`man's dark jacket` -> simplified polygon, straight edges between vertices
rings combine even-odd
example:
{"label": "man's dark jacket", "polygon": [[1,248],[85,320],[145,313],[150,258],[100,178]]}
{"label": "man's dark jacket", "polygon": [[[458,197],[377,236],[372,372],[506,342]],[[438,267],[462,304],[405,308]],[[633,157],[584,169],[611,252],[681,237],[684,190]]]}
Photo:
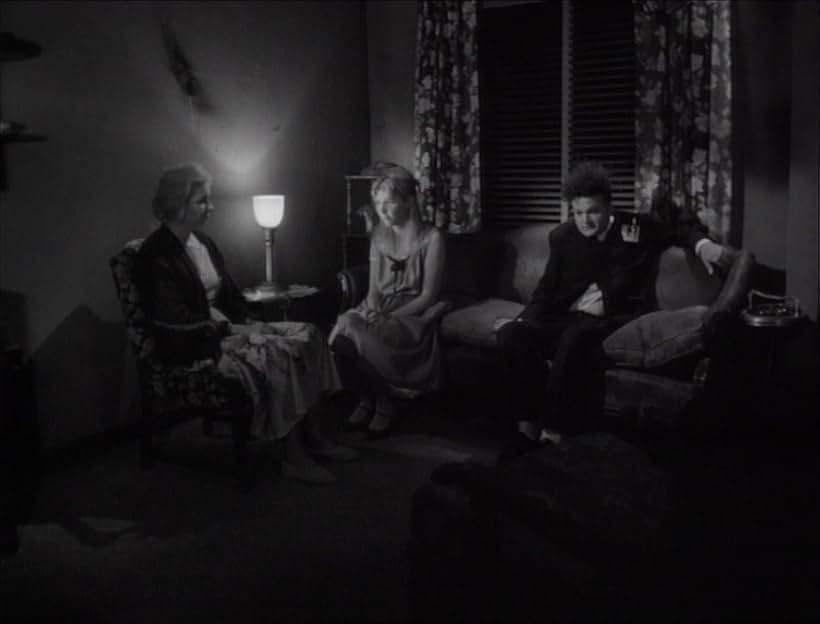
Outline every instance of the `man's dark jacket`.
{"label": "man's dark jacket", "polygon": [[521,313],[521,318],[534,321],[569,312],[570,307],[593,282],[601,288],[606,316],[641,313],[653,308],[654,298],[649,291],[649,281],[655,269],[655,263],[664,247],[674,244],[693,249],[697,241],[707,236],[704,227],[690,223],[673,226],[665,226],[648,219],[641,226],[641,235],[638,242],[628,242],[623,239],[619,222],[616,218],[602,242],[595,237],[585,238],[571,221],[561,224],[549,233],[549,259],[545,271],[534,292],[530,303]]}

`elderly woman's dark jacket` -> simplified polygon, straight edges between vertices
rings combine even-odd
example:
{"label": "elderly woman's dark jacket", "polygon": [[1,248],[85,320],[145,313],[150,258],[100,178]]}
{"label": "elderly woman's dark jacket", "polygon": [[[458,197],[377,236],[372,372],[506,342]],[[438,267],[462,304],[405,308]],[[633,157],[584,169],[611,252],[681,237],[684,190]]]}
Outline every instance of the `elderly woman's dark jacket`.
{"label": "elderly woman's dark jacket", "polygon": [[[182,242],[166,226],[161,226],[144,241],[137,256],[134,279],[150,321],[155,331],[157,352],[160,359],[168,363],[186,363],[194,360],[220,356],[220,339],[229,333],[228,323],[213,321],[210,316],[210,309],[206,293],[196,267],[187,252]],[[214,305],[234,323],[247,322],[247,309],[240,291],[225,269],[224,259],[212,239],[200,232],[194,232],[197,239],[205,245],[215,268],[222,281]]]}

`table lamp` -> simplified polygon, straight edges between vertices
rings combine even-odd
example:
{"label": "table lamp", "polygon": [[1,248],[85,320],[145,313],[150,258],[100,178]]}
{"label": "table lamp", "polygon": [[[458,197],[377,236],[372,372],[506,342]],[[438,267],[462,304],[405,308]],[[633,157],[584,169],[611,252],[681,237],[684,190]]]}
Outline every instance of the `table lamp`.
{"label": "table lamp", "polygon": [[266,267],[266,280],[257,287],[257,291],[268,293],[281,293],[284,289],[273,277],[273,246],[275,230],[283,220],[285,199],[285,195],[253,195],[252,200],[255,220],[265,231]]}

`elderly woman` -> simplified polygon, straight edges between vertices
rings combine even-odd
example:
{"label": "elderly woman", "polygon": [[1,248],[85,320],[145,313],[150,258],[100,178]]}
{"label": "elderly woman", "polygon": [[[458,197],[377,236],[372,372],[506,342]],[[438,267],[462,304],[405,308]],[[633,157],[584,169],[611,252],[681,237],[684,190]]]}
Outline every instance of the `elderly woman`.
{"label": "elderly woman", "polygon": [[390,397],[394,395],[409,396],[438,388],[442,375],[436,322],[445,305],[438,301],[445,259],[445,238],[440,230],[421,221],[417,200],[416,179],[402,167],[392,167],[372,183],[371,196],[379,220],[371,232],[369,259],[369,284],[367,296],[359,305],[339,316],[329,338],[346,384],[360,395],[360,401],[348,420],[347,429],[367,428],[369,438],[379,438],[387,434],[396,422],[395,407]]}
{"label": "elderly woman", "polygon": [[282,475],[311,483],[332,483],[335,476],[313,458],[346,462],[356,458],[355,450],[335,445],[323,435],[313,408],[326,392],[340,388],[334,363],[319,332],[314,326],[303,323],[256,323],[250,321],[241,293],[227,272],[223,258],[214,242],[199,230],[213,210],[210,193],[212,177],[197,163],[187,163],[165,170],[161,175],[153,202],[153,213],[161,224],[144,242],[139,251],[135,279],[156,330],[158,356],[168,362],[180,363],[211,357],[217,359],[219,371],[227,377],[238,381],[253,400],[254,410],[251,432],[258,438],[283,441]]}

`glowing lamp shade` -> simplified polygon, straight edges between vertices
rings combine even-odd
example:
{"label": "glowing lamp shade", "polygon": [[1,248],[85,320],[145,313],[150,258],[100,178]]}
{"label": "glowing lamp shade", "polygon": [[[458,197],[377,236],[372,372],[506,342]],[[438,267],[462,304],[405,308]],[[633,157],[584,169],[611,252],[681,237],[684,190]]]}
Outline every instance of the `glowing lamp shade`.
{"label": "glowing lamp shade", "polygon": [[285,195],[254,195],[252,199],[255,220],[265,231],[266,269],[266,277],[265,282],[258,286],[257,290],[275,294],[280,293],[285,289],[273,278],[273,247],[275,228],[281,224],[284,215]]}
{"label": "glowing lamp shade", "polygon": [[285,195],[256,195],[252,197],[254,216],[258,224],[264,228],[276,228],[281,222],[284,215],[285,199]]}

